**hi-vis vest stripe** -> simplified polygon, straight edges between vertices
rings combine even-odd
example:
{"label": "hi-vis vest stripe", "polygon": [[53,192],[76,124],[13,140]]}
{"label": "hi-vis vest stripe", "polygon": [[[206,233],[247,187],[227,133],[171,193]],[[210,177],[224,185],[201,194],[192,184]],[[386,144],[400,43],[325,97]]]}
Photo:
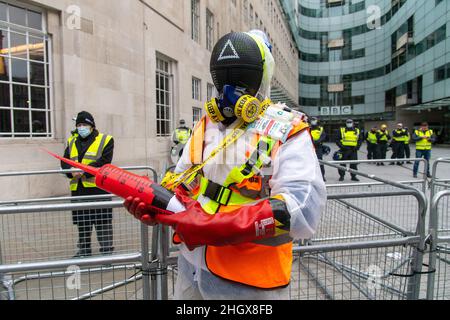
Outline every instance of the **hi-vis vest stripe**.
{"label": "hi-vis vest stripe", "polygon": [[342,138],[341,142],[343,146],[355,147],[359,144],[358,143],[360,132],[360,130],[358,129],[347,131],[346,128],[341,128],[341,134]]}
{"label": "hi-vis vest stripe", "polygon": [[[81,164],[89,165],[95,162],[100,159],[105,146],[109,143],[113,136],[105,135],[100,133],[88,149],[82,160]],[[79,154],[78,150],[76,146],[76,142],[78,135],[76,134],[71,137],[68,140],[70,159],[74,161],[79,162]],[[94,177],[88,179],[84,176],[82,176],[82,181],[83,187],[88,188],[95,188],[96,186]],[[78,179],[73,178],[70,182],[70,187],[71,191],[77,191],[78,187]]]}
{"label": "hi-vis vest stripe", "polygon": [[416,149],[419,150],[431,150],[432,148],[432,143],[426,139],[422,139],[426,137],[427,137],[431,138],[433,135],[433,131],[431,130],[424,132],[421,130],[416,130],[416,135],[422,140],[417,141],[416,144]]}
{"label": "hi-vis vest stripe", "polygon": [[313,138],[314,141],[318,141],[322,135],[322,134],[324,130],[324,129],[325,128],[321,127],[318,129],[311,130],[311,134]]}
{"label": "hi-vis vest stripe", "polygon": [[[231,281],[254,287],[266,289],[273,289],[287,286],[290,282],[293,259],[292,253],[293,243],[288,231],[283,230],[283,226],[277,221],[276,236],[270,239],[240,245],[220,247],[208,246],[205,253],[206,264],[211,273],[221,278]],[[230,198],[228,205],[214,205],[212,200],[202,204],[203,209],[211,214],[227,214],[243,205],[253,203],[254,199],[244,197],[233,187],[233,193]],[[205,125],[206,119],[194,130],[193,141],[197,147],[190,150],[193,163],[201,163],[202,159]],[[256,175],[255,170],[244,166],[233,169],[226,181],[228,186],[245,182]],[[259,146],[265,145],[268,153],[277,149],[277,144],[267,137],[258,137],[254,143]],[[259,157],[255,157],[252,161],[252,154],[247,164],[261,168],[267,155],[264,151]],[[293,136],[309,128],[307,124],[301,123],[292,130],[290,136]],[[202,187],[198,189],[199,193],[206,188],[204,184],[208,183],[207,179],[203,178]]]}

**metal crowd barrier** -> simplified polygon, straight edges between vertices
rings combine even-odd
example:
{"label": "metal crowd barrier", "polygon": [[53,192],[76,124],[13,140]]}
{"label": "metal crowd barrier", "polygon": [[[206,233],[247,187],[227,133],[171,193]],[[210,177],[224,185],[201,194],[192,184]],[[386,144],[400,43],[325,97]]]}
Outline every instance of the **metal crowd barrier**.
{"label": "metal crowd barrier", "polygon": [[[429,241],[425,229],[425,219],[427,208],[427,200],[423,192],[411,185],[389,181],[376,176],[343,168],[333,163],[321,162],[326,165],[362,176],[373,181],[369,183],[355,184],[333,189],[328,198],[326,211],[316,236],[294,249],[295,265],[290,291],[292,299],[420,299],[423,286],[432,270],[423,272],[423,263]],[[170,248],[170,233],[167,227],[153,227],[151,247],[148,242],[148,227],[141,226],[140,246],[129,252],[118,255],[75,260],[48,261],[3,265],[0,259],[0,275],[5,275],[6,292],[20,299],[169,299],[169,285],[173,291],[177,270],[176,251]],[[36,205],[29,205],[30,201],[19,201],[15,203],[4,203],[0,210],[0,218],[33,212],[46,212],[56,217],[61,210],[71,210],[89,208],[121,207],[121,201],[80,204],[59,204],[50,202],[67,201],[71,199],[62,197],[57,200],[49,199],[35,201]],[[75,274],[66,268],[80,266],[78,274],[87,286],[76,290],[67,290],[66,282]],[[398,199],[402,200],[400,206],[407,205],[402,211],[394,205]],[[137,229],[128,229],[135,234]],[[358,188],[349,192],[350,187]]]}
{"label": "metal crowd barrier", "polygon": [[[441,165],[450,164],[450,158],[439,158],[433,163],[432,170],[432,177],[430,185],[431,193],[430,199],[433,199],[436,193],[443,190],[450,189],[450,174],[447,178],[443,178],[441,174],[443,174],[438,170],[443,166]],[[444,172],[450,172],[449,168]]]}
{"label": "metal crowd barrier", "polygon": [[428,279],[427,290],[427,299],[439,299],[450,300],[450,292],[449,288],[450,284],[450,204],[450,190],[445,190],[435,194],[431,202],[430,217],[430,223],[429,228],[432,241],[431,251],[429,255],[429,265],[431,270],[436,270],[436,272],[430,275]]}
{"label": "metal crowd barrier", "polygon": [[[85,274],[89,276],[89,290],[92,283],[91,274],[100,273],[94,279],[100,279],[99,289],[89,291],[82,296],[76,294],[74,299],[97,296],[114,289],[141,280],[141,299],[163,299],[165,281],[160,262],[166,259],[158,254],[160,243],[159,237],[162,227],[155,227],[152,233],[152,252],[149,247],[149,228],[123,212],[122,201],[101,201],[114,199],[110,194],[103,196],[79,197],[66,197],[39,199],[4,201],[0,203],[0,224],[1,228],[0,243],[0,299],[7,295],[9,299],[15,299],[16,285],[25,284],[27,296],[32,282],[35,290],[41,293],[41,281],[53,281],[53,278],[67,277],[70,273],[66,269],[55,273],[42,272],[48,269],[75,266],[95,266],[85,270],[78,270],[80,275]],[[114,232],[123,237],[114,237],[115,255],[76,260],[69,258],[72,253],[69,244],[74,244],[75,237],[70,231],[71,222],[65,213],[61,218],[61,213],[77,210],[107,209],[113,207],[114,219],[118,219],[121,223],[114,223]],[[103,264],[110,265],[122,261],[136,263],[132,269],[135,274],[137,269],[140,276],[117,282],[114,275],[120,269],[124,269],[124,266],[115,266],[108,269]],[[14,172],[1,173],[0,177],[12,177],[38,175],[62,174],[76,172],[81,170],[48,170],[46,171]],[[147,170],[151,172],[154,181],[158,181],[158,174],[153,168],[144,166],[122,168],[128,170]],[[57,297],[53,283],[47,289],[46,299]],[[37,272],[35,274],[16,277],[17,273],[24,270]],[[103,272],[113,278],[110,285],[104,286],[107,281],[103,281]],[[44,244],[41,252],[35,252],[32,247],[38,243]],[[61,286],[58,292],[67,298],[66,286]],[[88,201],[68,204],[64,202],[73,201]],[[134,257],[132,262],[127,260],[130,254]],[[5,240],[9,240],[6,247],[1,243],[5,244]],[[133,237],[140,233],[140,238]],[[140,259],[135,261],[138,254]]]}

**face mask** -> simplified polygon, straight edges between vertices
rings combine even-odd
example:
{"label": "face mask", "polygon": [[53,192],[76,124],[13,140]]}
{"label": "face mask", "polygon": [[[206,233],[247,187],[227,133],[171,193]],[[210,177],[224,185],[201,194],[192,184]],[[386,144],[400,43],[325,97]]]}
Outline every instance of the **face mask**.
{"label": "face mask", "polygon": [[317,126],[318,124],[318,122],[316,121],[312,121],[311,124],[313,126]]}
{"label": "face mask", "polygon": [[354,128],[353,127],[353,123],[347,123],[346,125],[348,129]]}
{"label": "face mask", "polygon": [[82,138],[84,138],[88,137],[91,133],[91,127],[78,127],[77,130],[79,134]]}

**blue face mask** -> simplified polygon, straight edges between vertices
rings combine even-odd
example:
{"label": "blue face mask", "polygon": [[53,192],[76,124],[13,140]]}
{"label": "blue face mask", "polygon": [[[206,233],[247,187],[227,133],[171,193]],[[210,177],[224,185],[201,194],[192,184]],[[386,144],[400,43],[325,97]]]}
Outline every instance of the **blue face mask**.
{"label": "blue face mask", "polygon": [[82,138],[84,138],[88,137],[91,133],[92,131],[90,127],[78,127],[77,130],[79,134]]}

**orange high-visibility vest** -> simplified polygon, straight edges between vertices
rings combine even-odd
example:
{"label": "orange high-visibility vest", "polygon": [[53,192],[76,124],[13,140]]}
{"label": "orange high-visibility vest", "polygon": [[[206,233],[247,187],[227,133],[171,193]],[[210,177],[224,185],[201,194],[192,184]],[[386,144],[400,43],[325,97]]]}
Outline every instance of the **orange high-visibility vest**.
{"label": "orange high-visibility vest", "polygon": [[[275,237],[255,242],[223,247],[207,246],[205,255],[206,265],[210,272],[220,278],[257,288],[266,289],[272,289],[285,287],[289,285],[291,277],[293,258],[293,243],[288,232],[277,229],[277,233]],[[196,128],[193,136],[197,146],[201,146],[204,139],[205,122]],[[220,206],[217,214],[226,214],[239,208],[241,206],[255,201],[249,198],[248,201],[236,205]],[[310,128],[306,123],[302,122],[291,131],[290,136],[291,137]],[[200,157],[201,151],[195,147],[196,155],[191,154],[191,159],[195,159],[197,163],[201,161]],[[240,185],[251,186],[255,186],[255,182],[246,180]],[[175,235],[174,242],[180,242],[180,238]]]}

